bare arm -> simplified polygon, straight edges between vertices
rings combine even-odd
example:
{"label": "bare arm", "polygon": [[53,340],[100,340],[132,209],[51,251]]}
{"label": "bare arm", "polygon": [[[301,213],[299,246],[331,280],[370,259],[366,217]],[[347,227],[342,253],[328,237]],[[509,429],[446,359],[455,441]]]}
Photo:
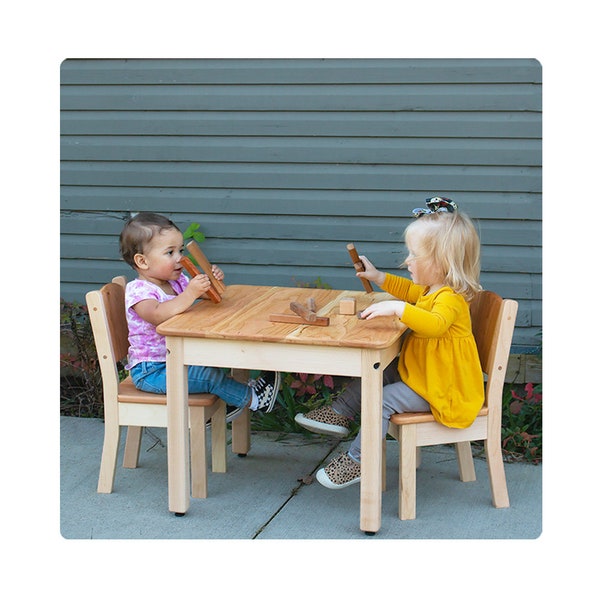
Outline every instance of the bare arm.
{"label": "bare arm", "polygon": [[183,292],[172,299],[164,302],[159,302],[154,299],[148,299],[140,301],[132,307],[141,318],[155,326],[157,326],[168,319],[187,310],[194,302],[198,298],[204,294],[210,287],[210,280],[207,275],[202,274],[191,279],[188,285]]}

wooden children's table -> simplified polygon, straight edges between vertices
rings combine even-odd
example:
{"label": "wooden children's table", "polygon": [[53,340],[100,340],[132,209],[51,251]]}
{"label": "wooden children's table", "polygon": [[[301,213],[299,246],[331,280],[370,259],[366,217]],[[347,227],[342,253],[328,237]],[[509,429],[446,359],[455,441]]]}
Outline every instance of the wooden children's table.
{"label": "wooden children's table", "polygon": [[[169,510],[179,515],[187,512],[190,502],[189,439],[187,395],[187,365],[197,365],[361,377],[362,387],[361,423],[362,433],[360,500],[360,528],[366,532],[373,533],[379,530],[381,523],[382,461],[381,427],[382,411],[382,374],[385,367],[397,356],[405,327],[396,317],[380,317],[366,322],[355,315],[340,315],[339,304],[342,298],[355,298],[357,313],[374,302],[391,298],[387,293],[241,285],[230,285],[226,289],[220,302],[200,301],[185,312],[166,321],[156,329],[166,337],[167,352],[168,474]],[[318,317],[330,317],[328,326],[274,322],[269,319],[272,314],[294,314],[290,309],[291,301],[307,305],[310,298],[314,299]]]}

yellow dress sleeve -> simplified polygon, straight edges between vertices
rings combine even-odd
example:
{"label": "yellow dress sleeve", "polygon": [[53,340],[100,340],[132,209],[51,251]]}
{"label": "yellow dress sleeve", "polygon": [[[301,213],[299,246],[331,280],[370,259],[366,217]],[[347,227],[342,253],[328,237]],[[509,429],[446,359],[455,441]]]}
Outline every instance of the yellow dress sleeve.
{"label": "yellow dress sleeve", "polygon": [[386,273],[385,279],[381,287],[385,291],[401,300],[412,303],[416,303],[426,290],[424,287],[413,283],[410,279]]}

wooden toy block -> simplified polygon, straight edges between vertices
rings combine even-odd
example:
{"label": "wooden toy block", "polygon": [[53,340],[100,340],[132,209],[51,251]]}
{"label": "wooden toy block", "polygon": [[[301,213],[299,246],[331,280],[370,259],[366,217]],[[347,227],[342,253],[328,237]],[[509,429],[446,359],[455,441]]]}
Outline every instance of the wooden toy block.
{"label": "wooden toy block", "polygon": [[317,316],[315,311],[308,308],[297,302],[290,302],[290,309],[295,313],[304,319],[309,322],[313,322],[316,320]]}
{"label": "wooden toy block", "polygon": [[314,298],[310,297],[307,302],[307,306],[293,300],[289,305],[291,310],[295,313],[294,315],[286,314],[280,314],[276,313],[269,315],[269,320],[272,322],[291,323],[296,324],[323,326],[328,326],[330,321],[328,317],[319,317],[316,313],[316,303]]}
{"label": "wooden toy block", "polygon": [[354,315],[356,312],[356,302],[355,298],[341,298],[339,305],[339,311],[340,315]]}

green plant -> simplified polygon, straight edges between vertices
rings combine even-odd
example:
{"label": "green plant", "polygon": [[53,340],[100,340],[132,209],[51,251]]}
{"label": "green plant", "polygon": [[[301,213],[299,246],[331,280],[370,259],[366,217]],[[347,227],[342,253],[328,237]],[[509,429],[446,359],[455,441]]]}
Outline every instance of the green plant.
{"label": "green plant", "polygon": [[296,287],[305,288],[328,289],[332,289],[330,285],[322,281],[321,277],[319,275],[314,281],[310,282],[304,282],[300,281],[295,278],[293,278]]}
{"label": "green plant", "polygon": [[295,422],[294,418],[297,413],[305,413],[313,409],[332,402],[341,392],[345,385],[345,378],[334,378],[328,375],[297,373],[282,373],[282,384],[275,409],[270,413],[252,413],[252,429],[261,430],[277,431],[283,433],[301,433],[307,436],[313,435],[301,427]]}
{"label": "green plant", "polygon": [[510,460],[521,458],[536,464],[542,461],[542,401],[541,384],[535,385],[528,383],[516,389],[511,386],[506,386],[503,401],[502,430],[502,444],[505,457]]}
{"label": "green plant", "polygon": [[86,307],[75,302],[67,302],[60,299],[60,326],[61,342],[60,365],[60,411],[62,415],[85,417],[97,417],[103,415],[102,380],[90,322]]}

